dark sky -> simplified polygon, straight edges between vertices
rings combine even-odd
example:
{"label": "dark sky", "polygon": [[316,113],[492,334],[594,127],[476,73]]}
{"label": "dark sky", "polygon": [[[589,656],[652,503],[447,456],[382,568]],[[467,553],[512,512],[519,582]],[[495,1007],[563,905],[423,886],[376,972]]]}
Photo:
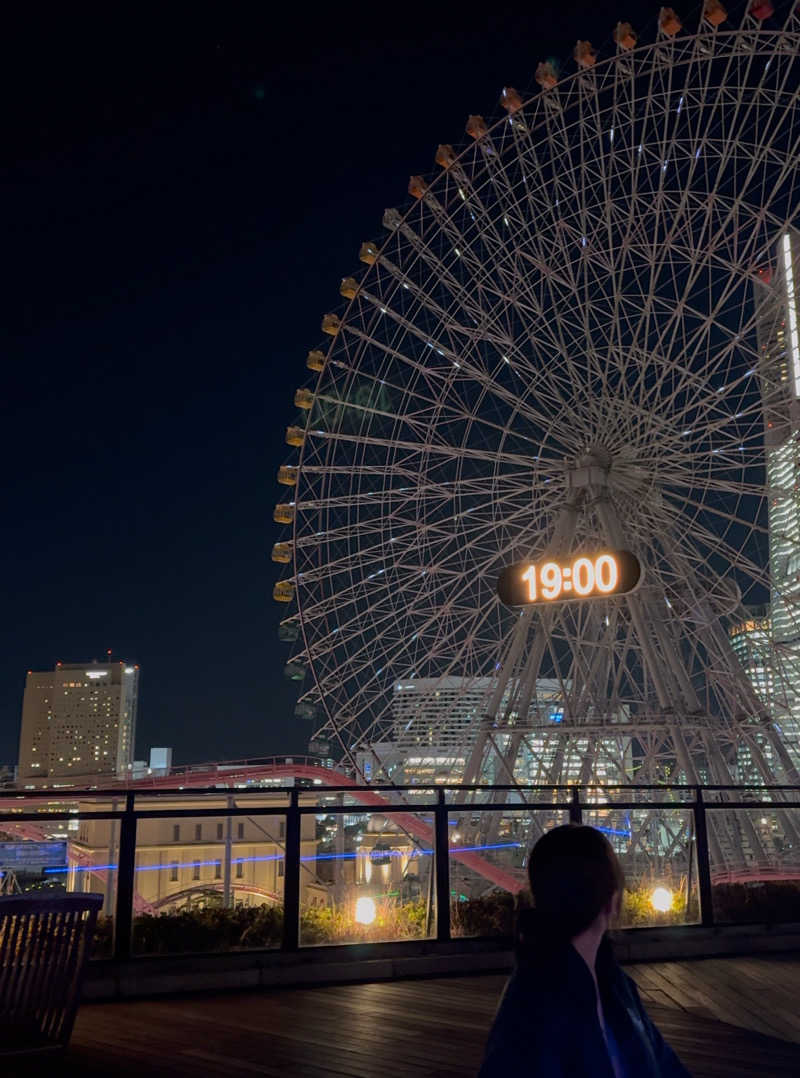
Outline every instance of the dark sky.
{"label": "dark sky", "polygon": [[606,44],[618,18],[638,18],[617,5],[561,2],[475,9],[460,5],[328,5],[321,15],[315,5],[123,5],[54,14],[56,7],[28,5],[25,23],[4,22],[3,243],[6,274],[2,323],[5,388],[2,424],[4,593],[0,658],[0,761],[15,762],[25,671],[106,654],[141,663],[137,757],[154,744],[173,745],[179,763],[303,751],[310,731],[292,712],[296,691],[281,673],[288,653],[275,633],[283,609],[272,601],[272,510],[281,490],[274,477],[285,457],[284,430],[294,417],[293,391],[305,382],[305,353],[320,342],[319,318],[339,303],[338,281],[358,269],[358,245],[380,233],[384,207],[404,204],[409,174],[431,171],[438,142],[461,143],[467,114],[494,115],[501,86],[530,87],[538,59],[569,56],[578,36]]}

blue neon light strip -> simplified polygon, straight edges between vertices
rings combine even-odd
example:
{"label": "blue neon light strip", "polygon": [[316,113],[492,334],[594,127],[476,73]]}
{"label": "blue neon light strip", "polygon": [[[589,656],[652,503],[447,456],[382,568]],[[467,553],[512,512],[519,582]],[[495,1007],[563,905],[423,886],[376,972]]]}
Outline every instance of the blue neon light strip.
{"label": "blue neon light strip", "polygon": [[606,834],[621,836],[630,838],[632,834],[631,830],[622,830],[606,827],[594,826],[594,829]]}
{"label": "blue neon light strip", "polygon": [[[171,862],[161,864],[136,866],[135,872],[160,870],[176,868],[213,867],[222,863],[221,859],[209,861]],[[367,855],[372,861],[388,857],[402,857],[431,856],[434,850],[414,850],[409,855],[397,850],[372,850]],[[512,842],[466,847],[451,847],[450,854],[514,848],[522,848],[522,843]],[[301,862],[341,860],[354,860],[359,856],[365,855],[354,852],[302,855]],[[231,865],[277,861],[283,861],[285,855],[280,854],[231,859]],[[104,865],[80,865],[72,866],[72,871],[85,872],[116,871],[118,867],[117,863]],[[70,865],[44,868],[44,873],[62,873],[70,870]]]}

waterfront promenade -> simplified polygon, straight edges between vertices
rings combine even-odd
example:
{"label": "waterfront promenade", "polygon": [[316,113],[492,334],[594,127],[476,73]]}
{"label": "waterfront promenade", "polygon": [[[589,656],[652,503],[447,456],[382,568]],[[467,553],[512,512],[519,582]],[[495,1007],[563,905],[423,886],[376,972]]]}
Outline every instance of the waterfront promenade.
{"label": "waterfront promenade", "polygon": [[[299,1078],[468,1078],[477,1071],[485,1038],[505,979],[501,974],[293,989],[277,989],[82,1006],[72,1042],[59,1073],[89,1076],[203,1076],[207,1078],[254,1075]],[[696,1078],[798,1078],[800,1068],[800,955],[771,956],[638,964],[627,967],[639,985],[651,1013]]]}

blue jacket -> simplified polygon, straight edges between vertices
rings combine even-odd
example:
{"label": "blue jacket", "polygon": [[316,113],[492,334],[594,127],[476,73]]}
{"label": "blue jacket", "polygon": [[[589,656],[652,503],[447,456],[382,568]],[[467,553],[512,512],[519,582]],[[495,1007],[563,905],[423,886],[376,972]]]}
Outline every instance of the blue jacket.
{"label": "blue jacket", "polygon": [[[570,943],[555,944],[542,933],[538,939],[529,940],[504,991],[489,1038],[479,1078],[612,1078],[614,1073],[597,1014],[595,986],[588,967]],[[689,1078],[689,1074],[647,1015],[634,983],[615,961],[610,943],[604,939],[598,952],[596,970],[606,1024],[610,1029],[624,1068],[625,1078]]]}

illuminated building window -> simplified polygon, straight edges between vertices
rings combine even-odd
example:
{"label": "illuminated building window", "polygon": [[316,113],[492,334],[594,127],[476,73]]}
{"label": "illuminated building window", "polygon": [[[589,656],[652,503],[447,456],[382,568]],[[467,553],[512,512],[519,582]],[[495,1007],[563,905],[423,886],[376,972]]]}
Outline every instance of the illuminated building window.
{"label": "illuminated building window", "polygon": [[236,866],[236,877],[239,879],[243,878],[244,872],[244,867],[243,862],[239,861]]}
{"label": "illuminated building window", "polygon": [[178,882],[178,866],[173,864],[170,868],[170,882]]}
{"label": "illuminated building window", "polygon": [[173,824],[173,842],[180,842],[180,824]]}

